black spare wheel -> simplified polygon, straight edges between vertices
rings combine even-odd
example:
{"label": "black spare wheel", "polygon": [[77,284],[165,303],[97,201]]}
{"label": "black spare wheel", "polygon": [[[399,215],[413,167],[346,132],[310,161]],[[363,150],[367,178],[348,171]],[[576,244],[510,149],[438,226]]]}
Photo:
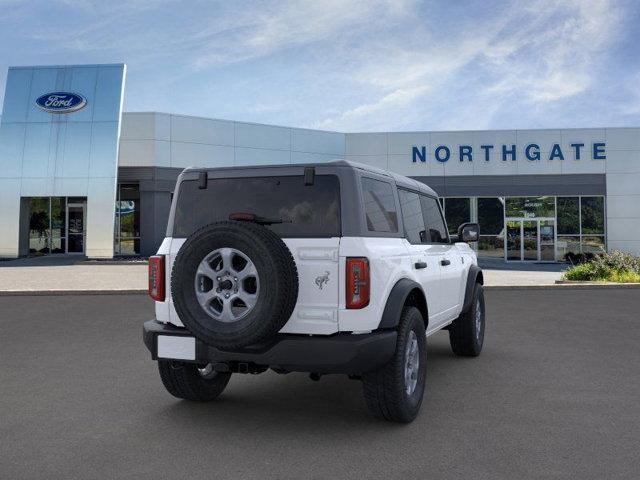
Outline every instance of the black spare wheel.
{"label": "black spare wheel", "polygon": [[171,290],[175,309],[184,325],[197,337],[206,343],[220,348],[231,349],[262,343],[278,332],[291,316],[298,297],[298,278],[296,266],[291,253],[281,238],[265,227],[251,222],[225,221],[208,225],[193,233],[182,246],[175,260],[171,277]]}

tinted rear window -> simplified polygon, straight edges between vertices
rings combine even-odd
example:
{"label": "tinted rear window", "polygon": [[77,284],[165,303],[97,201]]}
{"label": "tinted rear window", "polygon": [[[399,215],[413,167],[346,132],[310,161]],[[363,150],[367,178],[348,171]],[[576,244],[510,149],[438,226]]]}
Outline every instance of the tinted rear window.
{"label": "tinted rear window", "polygon": [[336,175],[316,175],[314,185],[305,186],[303,176],[262,177],[209,179],[207,189],[199,189],[197,180],[185,181],[181,183],[175,211],[173,237],[187,237],[196,230],[214,222],[228,220],[231,213],[251,213],[257,216],[272,219],[281,219],[286,222],[267,226],[281,237],[325,237],[340,236],[340,204],[339,181]]}

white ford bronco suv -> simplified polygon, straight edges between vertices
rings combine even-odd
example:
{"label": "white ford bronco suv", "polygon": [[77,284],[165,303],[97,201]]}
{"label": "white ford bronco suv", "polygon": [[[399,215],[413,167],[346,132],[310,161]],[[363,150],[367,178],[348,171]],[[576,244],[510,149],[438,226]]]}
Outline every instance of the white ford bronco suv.
{"label": "white ford bronco suv", "polygon": [[232,373],[262,373],[270,368],[277,373],[308,372],[313,380],[324,374],[341,373],[362,381],[366,403],[374,415],[391,421],[410,422],[418,415],[425,387],[427,336],[446,328],[454,354],[477,357],[483,346],[485,314],[482,274],[474,252],[466,242],[478,241],[479,225],[467,222],[459,227],[457,236],[449,236],[436,193],[418,181],[364,165],[342,160],[328,163],[184,170],[178,179],[165,238],[156,256],[149,259],[149,293],[155,301],[155,319],[144,323],[143,341],[157,362],[165,389],[178,398],[200,401],[214,400],[225,388]]}

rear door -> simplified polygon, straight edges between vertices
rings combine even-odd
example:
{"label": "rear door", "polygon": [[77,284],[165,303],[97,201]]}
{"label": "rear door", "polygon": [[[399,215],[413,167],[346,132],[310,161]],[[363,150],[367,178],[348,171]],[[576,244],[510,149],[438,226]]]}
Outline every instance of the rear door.
{"label": "rear door", "polygon": [[445,307],[440,290],[440,269],[439,262],[440,252],[436,251],[433,246],[427,244],[427,230],[422,212],[420,195],[415,192],[399,188],[398,191],[400,202],[407,246],[412,255],[411,267],[423,288],[427,302],[429,314],[429,326],[437,325]]}
{"label": "rear door", "polygon": [[460,293],[463,262],[462,256],[456,254],[457,250],[455,245],[451,244],[439,201],[434,197],[422,195],[421,200],[424,219],[427,230],[427,241],[431,250],[436,257],[440,275],[439,287],[441,307],[438,324],[449,322],[457,314],[460,306]]}
{"label": "rear door", "polygon": [[441,284],[444,292],[443,297],[446,303],[443,313],[445,321],[454,319],[458,314],[461,308],[461,293],[465,284],[463,280],[464,264],[464,258],[458,251],[456,246],[452,244],[450,245],[444,245],[440,256],[441,276]]}

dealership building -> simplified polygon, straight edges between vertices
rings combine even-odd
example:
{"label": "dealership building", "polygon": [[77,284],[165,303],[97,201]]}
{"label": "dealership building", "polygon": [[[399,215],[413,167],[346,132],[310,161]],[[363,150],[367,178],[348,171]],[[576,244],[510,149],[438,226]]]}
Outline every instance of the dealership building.
{"label": "dealership building", "polygon": [[327,162],[338,159],[354,161],[402,174],[426,183],[439,194],[451,233],[464,221],[478,221],[482,229],[477,254],[512,261],[561,261],[566,253],[593,252],[617,249],[640,254],[640,128],[553,129],[433,132],[428,131],[360,133],[333,132],[164,113],[122,111],[126,69],[123,64],[102,65],[13,67],[8,71],[0,128],[0,257],[52,254],[82,254],[92,258],[153,254],[163,239],[176,177],[186,167],[210,167]]}

